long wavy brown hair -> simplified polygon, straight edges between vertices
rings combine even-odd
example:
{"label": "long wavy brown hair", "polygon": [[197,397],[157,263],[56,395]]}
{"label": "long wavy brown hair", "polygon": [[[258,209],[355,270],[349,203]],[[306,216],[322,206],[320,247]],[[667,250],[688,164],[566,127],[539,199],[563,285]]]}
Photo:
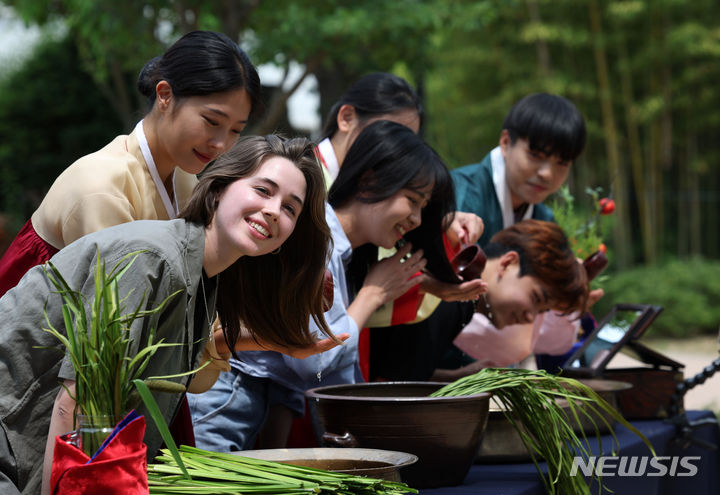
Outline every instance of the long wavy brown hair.
{"label": "long wavy brown hair", "polygon": [[179,216],[188,220],[208,226],[212,221],[221,192],[236,180],[252,175],[269,158],[275,156],[291,160],[303,174],[306,181],[306,195],[304,204],[293,231],[283,244],[279,253],[253,257],[243,256],[222,273],[218,289],[217,308],[229,348],[233,350],[242,326],[246,327],[256,339],[285,346],[307,346],[316,340],[309,327],[312,318],[325,335],[334,338],[323,317],[322,290],[326,263],[332,240],[329,228],[325,220],[325,204],[326,196],[323,174],[313,152],[313,142],[304,138],[287,139],[276,135],[241,137],[234,147],[219,158],[203,172],[189,202]]}

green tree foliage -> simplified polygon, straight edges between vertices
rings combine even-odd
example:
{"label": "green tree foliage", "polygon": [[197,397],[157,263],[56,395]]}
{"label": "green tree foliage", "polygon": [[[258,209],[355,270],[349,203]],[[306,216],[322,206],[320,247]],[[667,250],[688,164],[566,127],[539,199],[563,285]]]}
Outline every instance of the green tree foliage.
{"label": "green tree foliage", "polygon": [[192,11],[176,10],[172,3],[159,0],[128,0],[124,2],[84,0],[2,0],[6,4],[12,6],[25,22],[43,25],[59,21],[66,28],[78,54],[77,64],[84,69],[104,97],[106,108],[116,113],[123,126],[118,131],[129,131],[136,122],[138,111],[144,110],[144,103],[132,85],[145,62],[162,52],[165,46],[176,38],[182,29],[191,30],[195,24],[188,25],[187,19],[196,19]]}
{"label": "green tree foliage", "polygon": [[[270,61],[287,70],[294,61],[319,78],[322,113],[359,76],[374,69],[399,72],[418,88],[426,108],[425,136],[452,167],[479,161],[497,142],[503,117],[514,102],[530,92],[547,91],[571,98],[587,118],[588,142],[585,151],[572,170],[568,185],[577,198],[588,187],[612,188],[617,205],[616,220],[607,243],[614,255],[610,265],[621,269],[639,262],[653,262],[667,255],[720,257],[720,233],[704,226],[720,224],[720,174],[714,165],[720,156],[720,145],[715,138],[720,127],[720,92],[716,87],[720,69],[720,4],[711,0],[459,0],[397,0],[392,2],[329,0],[130,0],[123,2],[76,0],[0,0],[15,7],[26,21],[42,23],[62,17],[78,50],[80,60],[106,99],[106,108],[114,110],[127,131],[142,108],[135,91],[126,89],[145,62],[190,29],[218,29],[241,41],[257,65]],[[276,129],[284,114],[285,102],[297,87],[286,81],[269,97],[266,119],[248,132],[267,132]],[[591,205],[579,203],[578,208],[590,210]]]}
{"label": "green tree foliage", "polygon": [[720,36],[716,21],[720,13],[720,5],[709,0],[686,2],[671,0],[567,0],[477,1],[461,0],[451,3],[451,28],[437,31],[430,55],[433,65],[427,74],[428,137],[453,167],[478,161],[497,143],[502,120],[513,102],[530,92],[546,91],[561,94],[573,100],[587,118],[589,135],[586,150],[572,171],[569,184],[576,197],[587,187],[612,187],[618,205],[613,237],[607,243],[614,249],[616,266],[623,267],[639,262],[652,262],[667,254],[680,255],[702,254],[713,257],[720,255],[717,230],[703,227],[718,224],[720,175],[715,164],[720,146],[711,136],[718,133],[720,93],[717,87]]}
{"label": "green tree foliage", "polygon": [[[271,62],[288,71],[290,62],[302,63],[306,70],[305,76],[312,73],[334,86],[324,88],[325,97],[336,98],[356,77],[373,70],[389,70],[399,62],[408,62],[413,73],[425,66],[426,39],[441,26],[437,0],[397,0],[392,2],[327,0],[276,0],[262,2],[258,0],[131,0],[123,2],[76,0],[2,0],[7,4],[13,6],[26,21],[43,24],[58,18],[63,19],[80,51],[83,63],[127,128],[131,126],[133,112],[142,106],[133,93],[128,94],[124,80],[137,74],[146,61],[156,55],[181,35],[193,29],[219,30],[240,41],[256,64]],[[286,101],[302,81],[295,84],[273,93],[266,119],[255,128],[259,132],[270,132],[279,121]]]}
{"label": "green tree foliage", "polygon": [[[321,111],[323,115],[355,79],[370,71],[390,71],[399,64],[404,65],[413,80],[423,72],[427,63],[426,53],[431,35],[439,29],[443,16],[437,1],[397,0],[390,2],[380,2],[373,0],[359,0],[351,2],[340,0],[279,0],[271,2],[262,2],[253,13],[248,25],[253,34],[250,45],[251,56],[257,63],[270,62],[286,68],[291,61],[303,63],[307,74],[312,73],[318,77],[321,87]],[[275,118],[271,105],[265,125],[261,126],[261,130],[271,130]],[[276,103],[283,103],[291,93],[286,90]]]}
{"label": "green tree foliage", "polygon": [[16,232],[37,206],[54,178],[66,167],[79,157],[103,146],[116,134],[120,124],[115,113],[108,110],[106,102],[79,63],[75,45],[68,39],[58,42],[48,40],[36,48],[33,55],[23,67],[2,81],[0,88],[0,196],[0,208],[14,217],[14,223],[7,228]]}

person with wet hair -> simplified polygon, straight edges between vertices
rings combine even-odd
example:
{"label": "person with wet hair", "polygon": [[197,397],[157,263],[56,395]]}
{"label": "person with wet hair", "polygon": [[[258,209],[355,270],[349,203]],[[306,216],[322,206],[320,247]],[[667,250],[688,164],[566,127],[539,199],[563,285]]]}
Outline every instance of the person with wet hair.
{"label": "person with wet hair", "polygon": [[481,348],[476,351],[488,356],[488,360],[478,360],[463,369],[448,369],[442,367],[445,350],[450,347],[453,337],[452,332],[418,333],[419,328],[404,328],[388,333],[385,340],[371,349],[371,369],[374,380],[451,381],[489,366],[497,366],[496,362],[517,356],[516,343],[501,334],[509,328],[532,324],[538,317],[552,310],[565,315],[585,311],[588,299],[588,287],[586,272],[576,258],[562,229],[553,222],[529,219],[516,223],[494,235],[483,249],[488,259],[481,276],[487,285],[487,290],[475,304],[463,306],[460,316],[442,305],[437,311],[448,327],[461,328],[450,323],[458,318],[477,320],[478,324],[489,325],[496,330],[497,339],[487,338],[474,340],[474,344]]}
{"label": "person with wet hair", "polygon": [[[498,146],[490,152],[480,164],[467,166],[453,171],[459,208],[477,213],[483,217],[486,228],[478,243],[483,247],[495,233],[521,220],[530,218],[553,221],[555,217],[544,201],[565,183],[572,165],[585,148],[586,130],[583,116],[571,101],[561,96],[545,93],[526,95],[510,109],[503,123]],[[518,363],[530,355],[559,355],[569,350],[576,341],[581,321],[580,315],[561,316],[556,312],[550,311],[538,318],[535,324],[511,326],[500,332],[490,324],[484,326],[475,317],[456,338],[454,347],[447,355],[445,364],[451,368],[479,361],[489,366],[505,366]],[[591,290],[589,307],[603,295],[603,290]]]}

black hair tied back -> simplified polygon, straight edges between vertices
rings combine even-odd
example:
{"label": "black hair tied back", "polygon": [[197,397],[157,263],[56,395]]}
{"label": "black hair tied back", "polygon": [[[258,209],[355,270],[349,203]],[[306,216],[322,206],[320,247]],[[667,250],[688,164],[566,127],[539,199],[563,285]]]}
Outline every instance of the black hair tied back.
{"label": "black hair tied back", "polygon": [[137,89],[141,94],[149,99],[152,99],[155,91],[155,74],[158,64],[162,57],[160,56],[156,56],[147,62],[139,74],[137,82]]}

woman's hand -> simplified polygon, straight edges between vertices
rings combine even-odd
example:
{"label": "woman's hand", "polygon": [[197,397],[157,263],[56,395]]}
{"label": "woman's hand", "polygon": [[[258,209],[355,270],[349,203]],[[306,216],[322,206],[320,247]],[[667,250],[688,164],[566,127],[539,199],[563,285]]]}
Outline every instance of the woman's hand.
{"label": "woman's hand", "polygon": [[409,255],[412,245],[408,243],[397,251],[393,256],[383,259],[372,266],[365,278],[358,296],[364,292],[372,295],[377,304],[373,311],[383,304],[392,301],[426,279],[428,275],[418,273],[424,269],[427,262],[423,257],[423,251],[419,250]]}
{"label": "woman's hand", "polygon": [[482,234],[484,229],[484,224],[482,218],[472,213],[455,211],[453,221],[446,230],[446,234],[454,247],[463,245],[476,243]]}
{"label": "woman's hand", "polygon": [[325,352],[341,344],[351,336],[347,333],[343,333],[335,336],[340,342],[340,343],[334,341],[333,339],[327,338],[319,340],[312,344],[304,347],[274,346],[274,350],[294,358],[303,359],[313,355]]}
{"label": "woman's hand", "polygon": [[427,276],[420,286],[423,291],[434,295],[445,301],[468,301],[477,300],[481,294],[487,292],[488,288],[487,283],[480,279],[476,279],[457,284],[446,283],[429,276]]}
{"label": "woman's hand", "polygon": [[[341,344],[349,338],[351,334],[345,333],[335,335],[337,342],[330,338],[325,338],[317,341],[307,346],[286,346],[263,341],[259,339],[254,338],[249,330],[243,327],[241,333],[238,337],[234,350],[237,352],[244,351],[275,351],[299,359],[304,359],[310,356],[327,351]],[[219,322],[216,322],[214,335],[216,347],[219,353],[223,358],[229,355],[222,331],[219,326]]]}
{"label": "woman's hand", "polygon": [[74,416],[76,405],[76,401],[72,398],[75,394],[75,381],[68,380],[64,380],[65,387],[61,387],[55,399],[51,416],[45,451],[42,475],[41,495],[45,495],[50,493],[50,485],[55,442],[56,436],[65,434],[73,429]]}
{"label": "woman's hand", "polygon": [[601,288],[600,288],[589,291],[586,310],[588,310],[604,296],[604,290]]}
{"label": "woman's hand", "polygon": [[425,268],[426,262],[421,249],[410,256],[411,244],[409,243],[399,249],[395,254],[376,263],[370,270],[364,280],[362,287],[348,308],[347,313],[356,323],[359,329],[364,327],[372,313],[376,311],[380,306],[397,298],[418,284],[422,283],[428,276],[420,272]]}

